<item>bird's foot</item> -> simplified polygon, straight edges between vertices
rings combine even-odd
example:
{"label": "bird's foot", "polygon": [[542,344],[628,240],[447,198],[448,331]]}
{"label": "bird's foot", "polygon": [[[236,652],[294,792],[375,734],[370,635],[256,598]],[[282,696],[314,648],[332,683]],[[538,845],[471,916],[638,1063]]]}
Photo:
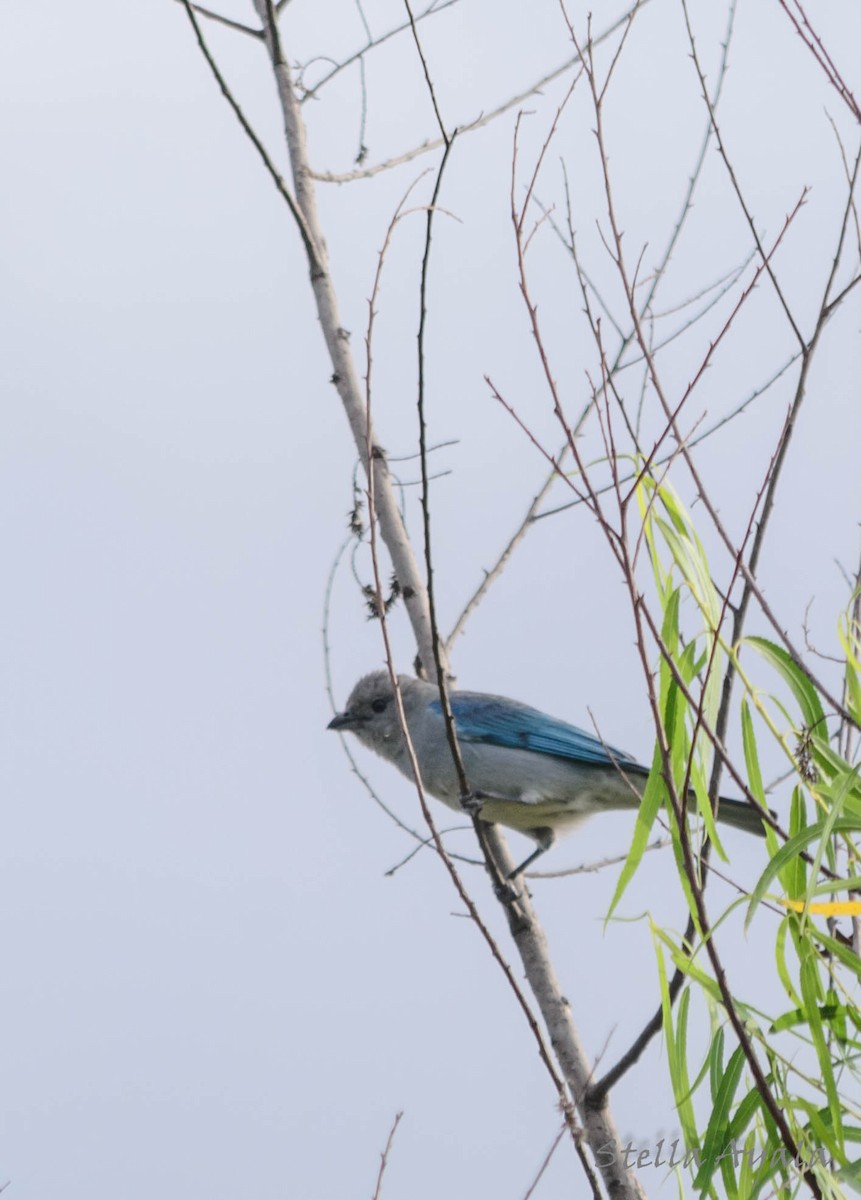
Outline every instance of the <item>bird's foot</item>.
{"label": "bird's foot", "polygon": [[494,894],[497,900],[504,904],[512,904],[520,898],[520,893],[516,886],[511,883],[509,879],[505,879],[494,885]]}
{"label": "bird's foot", "polygon": [[484,805],[485,797],[483,793],[474,790],[460,797],[460,803],[464,812],[473,817],[479,816]]}

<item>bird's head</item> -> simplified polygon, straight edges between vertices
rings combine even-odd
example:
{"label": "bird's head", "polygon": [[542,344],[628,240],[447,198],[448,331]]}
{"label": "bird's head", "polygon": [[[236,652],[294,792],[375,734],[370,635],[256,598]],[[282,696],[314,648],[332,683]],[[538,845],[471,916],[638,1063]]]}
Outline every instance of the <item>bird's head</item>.
{"label": "bird's head", "polygon": [[[401,745],[402,738],[392,683],[388,671],[377,671],[362,677],[353,689],[343,712],[336,714],[326,727],[332,730],[353,732],[365,745],[386,757],[390,757],[392,749]],[[403,675],[398,681],[406,704],[411,680]]]}

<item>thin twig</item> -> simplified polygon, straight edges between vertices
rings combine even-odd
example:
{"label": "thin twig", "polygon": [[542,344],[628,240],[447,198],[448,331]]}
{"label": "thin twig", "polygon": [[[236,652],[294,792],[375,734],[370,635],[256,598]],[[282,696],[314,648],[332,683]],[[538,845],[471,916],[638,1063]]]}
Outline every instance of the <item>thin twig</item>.
{"label": "thin twig", "polygon": [[[191,5],[195,12],[208,19],[261,41],[264,35],[262,29],[256,29],[231,19],[195,3]],[[176,0],[185,6],[187,0]]]}
{"label": "thin twig", "polygon": [[[575,867],[553,871],[539,871],[531,870],[525,873],[529,879],[552,879],[568,877],[581,874],[597,873],[611,866],[620,865],[627,861],[628,853],[616,856],[608,857]],[[671,844],[671,839],[661,837],[656,839],[645,847],[644,853],[662,849]]]}
{"label": "thin twig", "polygon": [[[515,550],[525,536],[534,520],[540,506],[549,492],[557,477],[557,472],[553,469],[547,476],[542,486],[534,497],[521,522],[506,544],[493,567],[485,573],[484,578],[468,600],[445,641],[446,651],[450,654],[455,641],[463,631],[470,617],[497,578],[501,575]],[[560,465],[567,450],[567,444],[561,448],[558,458]]]}
{"label": "thin twig", "polygon": [[703,71],[698,56],[686,0],[681,0],[692,57],[700,84],[701,92],[714,133],[718,151],[726,169],[739,204],[749,228],[752,239],[764,264],[776,295],[794,335],[802,349],[806,343],[770,263],[767,259],[756,224],[742,192],[737,176],[718,124],[714,105],[710,96]]}
{"label": "thin twig", "polygon": [[409,22],[417,52],[418,53],[437,122],[446,151],[437,179],[438,188],[442,176],[447,154],[450,148],[452,139],[447,132],[439,107],[434,86],[418,33],[416,19],[413,13],[409,0],[403,0],[408,16]]}
{"label": "thin twig", "polygon": [[799,0],[794,0],[794,5],[798,15],[792,12],[786,0],[778,0],[780,6],[788,16],[798,34],[824,72],[829,82],[835,89],[857,120],[861,123],[861,109],[854,95],[848,87],[819,36],[814,30]]}
{"label": "thin twig", "polygon": [[[334,64],[332,69],[310,88],[305,87],[302,77],[312,63],[320,61],[319,56],[303,64],[298,72],[297,85],[303,90],[302,103],[309,99],[316,99],[323,87],[340,73],[357,61],[361,61],[372,51],[378,48],[394,37],[411,28],[411,24],[408,20],[374,38],[369,38],[365,45],[346,58]],[[434,1],[415,17],[416,22],[420,22],[427,17],[436,15],[460,1],[458,0],[444,0],[440,3]]]}
{"label": "thin twig", "polygon": [[403,1115],[403,1110],[397,1112],[387,1138],[386,1144],[380,1156],[380,1165],[375,1188],[372,1196],[372,1200],[379,1200],[384,1174],[386,1169],[394,1138]]}
{"label": "thin twig", "polygon": [[[533,83],[527,88],[489,112],[481,114],[470,121],[459,123],[457,127],[461,135],[484,127],[505,113],[515,109],[532,96],[540,92],[550,83],[561,77],[580,61],[576,55]],[[421,155],[441,148],[444,144],[442,137],[428,140],[399,155],[362,169],[341,173],[321,171],[313,173],[313,178],[319,182],[347,183],[355,180],[369,178],[410,161]],[[638,0],[635,4],[594,40],[594,45],[599,45],[609,38],[627,22],[630,12],[637,8],[641,9],[652,0]]]}
{"label": "thin twig", "polygon": [[[558,1131],[553,1141],[537,1171],[536,1174],[524,1195],[522,1200],[530,1200],[547,1169],[551,1161],[553,1156],[566,1133],[566,1127],[564,1123]],[[596,1193],[596,1197],[600,1198],[600,1188]]]}
{"label": "thin twig", "polygon": [[179,0],[183,5],[194,30],[201,51],[226,100],[227,100],[245,133],[258,152],[279,193],[287,204],[300,232],[309,259],[313,268],[318,265],[318,249],[309,229],[307,222],[296,201],[271,159],[262,143],[230,90],[209,49],[193,11],[194,7],[189,0]]}

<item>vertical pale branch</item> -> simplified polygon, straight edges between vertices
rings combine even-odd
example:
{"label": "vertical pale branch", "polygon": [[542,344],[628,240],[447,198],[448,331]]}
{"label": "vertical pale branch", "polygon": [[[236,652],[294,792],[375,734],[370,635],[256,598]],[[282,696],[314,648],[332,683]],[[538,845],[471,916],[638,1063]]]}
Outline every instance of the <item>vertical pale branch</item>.
{"label": "vertical pale branch", "polygon": [[361,460],[367,472],[373,469],[376,512],[382,536],[391,558],[417,642],[422,663],[429,670],[433,661],[433,649],[427,597],[418,564],[401,517],[384,453],[376,445],[368,421],[362,388],[349,345],[349,335],[342,325],[325,242],[321,230],[308,157],[304,125],[289,66],[284,57],[271,0],[252,0],[264,29],[267,48],[272,62],[284,121],[286,138],[294,184],[296,204],[310,239],[308,250],[311,283],[322,330],[333,367],[332,378],[345,409]]}

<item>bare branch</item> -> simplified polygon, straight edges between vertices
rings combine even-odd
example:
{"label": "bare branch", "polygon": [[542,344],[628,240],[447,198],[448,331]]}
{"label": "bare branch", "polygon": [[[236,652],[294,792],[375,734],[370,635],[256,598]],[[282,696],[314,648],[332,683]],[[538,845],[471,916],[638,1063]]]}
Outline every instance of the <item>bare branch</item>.
{"label": "bare branch", "polygon": [[788,16],[798,34],[824,72],[829,82],[835,89],[857,120],[861,123],[861,108],[836,66],[818,34],[814,30],[800,1],[793,0],[794,13],[786,0],[778,0],[780,6]]}
{"label": "bare branch", "polygon": [[[442,161],[437,179],[437,192],[440,185],[443,171],[451,144],[451,139],[447,132],[440,110],[431,76],[418,34],[416,19],[412,11],[409,0],[404,0],[415,44],[420,60],[437,122],[446,151]],[[430,245],[430,228],[431,216],[429,213],[428,240],[423,267],[422,289],[423,299],[423,320],[424,318],[424,293],[425,271],[427,264]]]}
{"label": "bare branch", "polygon": [[783,309],[788,322],[800,346],[804,347],[805,342],[774,272],[766,257],[752,214],[745,200],[718,124],[714,105],[708,91],[705,77],[699,59],[686,1],[682,0],[682,4],[692,57],[700,84],[702,96],[707,109],[719,152],[725,166],[740,207],[747,222],[753,240],[761,260],[765,265],[775,293]]}
{"label": "bare branch", "polygon": [[[576,875],[597,873],[609,867],[623,864],[627,858],[627,854],[605,858],[570,868],[553,871],[537,871],[531,870],[525,873],[528,879],[548,879],[563,878]],[[644,852],[650,852],[665,848],[672,843],[670,838],[661,837],[656,839],[647,846]]]}
{"label": "bare branch", "polygon": [[[194,2],[191,7],[195,12],[208,19],[258,40],[263,40],[263,29],[256,29],[226,17]],[[187,7],[186,0],[176,0],[180,3]]]}
{"label": "bare branch", "polygon": [[[579,58],[575,56],[542,77],[527,88],[487,113],[483,113],[469,121],[458,123],[457,127],[461,135],[482,128],[507,112],[517,107],[578,64]],[[443,138],[428,140],[403,153],[369,167],[342,173],[323,171],[313,173],[313,178],[320,182],[342,183],[368,178],[413,160],[421,155],[443,147]],[[637,8],[641,9],[652,0],[637,0],[633,7],[595,39],[593,45],[598,46],[614,34],[629,18],[630,12]]]}
{"label": "bare branch", "polygon": [[386,1144],[380,1156],[380,1166],[372,1200],[379,1200],[384,1174],[386,1169],[394,1138],[403,1115],[403,1111],[396,1112],[396,1114],[387,1139]]}
{"label": "bare branch", "polygon": [[[303,92],[302,103],[309,99],[316,99],[323,87],[344,70],[357,61],[363,61],[365,56],[399,34],[411,28],[411,22],[408,20],[374,38],[370,37],[364,46],[345,59],[333,65],[333,69],[324,76],[312,88],[306,88],[303,81],[303,74],[313,62],[320,61],[318,57],[299,67],[296,84]],[[414,18],[417,23],[428,17],[436,15],[460,1],[458,0],[443,0],[439,2],[433,0],[430,4]]]}
{"label": "bare branch", "polygon": [[308,255],[312,263],[316,263],[317,249],[303,213],[299,209],[295,199],[275,167],[265,148],[227,85],[203,37],[202,32],[194,14],[194,6],[187,0],[179,0],[183,5],[194,30],[200,49],[216,80],[224,97],[228,102],[247,136],[257,150],[279,193],[287,204],[298,227]]}
{"label": "bare branch", "polygon": [[[528,1200],[532,1197],[552,1158],[566,1132],[564,1124],[558,1131],[533,1180],[526,1192],[524,1194],[523,1200]],[[600,1198],[600,1190],[595,1194]]]}
{"label": "bare branch", "polygon": [[[556,470],[552,470],[547,476],[542,486],[534,497],[524,517],[502,551],[493,567],[485,573],[484,578],[470,598],[455,623],[445,642],[447,653],[451,653],[454,643],[463,631],[468,620],[497,578],[501,575],[513,553],[525,536],[536,515],[541,504],[549,492],[557,476]],[[567,450],[567,444],[561,448],[557,458],[560,464]]]}

